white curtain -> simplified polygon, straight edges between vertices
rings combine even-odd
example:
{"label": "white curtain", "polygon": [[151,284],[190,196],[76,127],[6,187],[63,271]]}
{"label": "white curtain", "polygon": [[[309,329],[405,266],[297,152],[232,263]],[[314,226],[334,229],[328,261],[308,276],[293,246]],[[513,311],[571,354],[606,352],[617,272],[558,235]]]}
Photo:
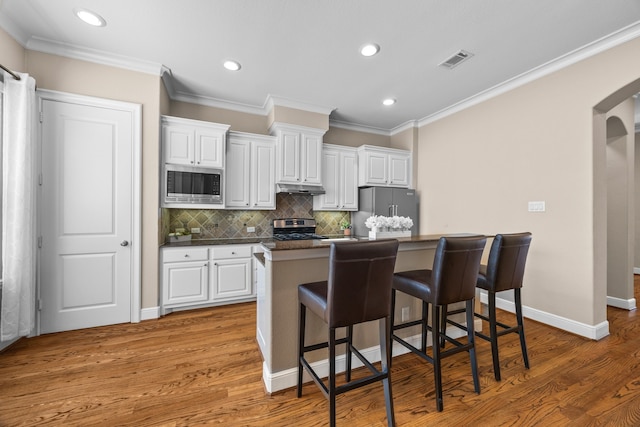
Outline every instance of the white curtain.
{"label": "white curtain", "polygon": [[2,302],[0,324],[0,342],[31,334],[35,324],[36,240],[36,194],[37,174],[35,128],[36,119],[35,80],[27,74],[19,74],[22,80],[17,80],[5,73],[4,77],[2,153],[2,209],[3,271]]}

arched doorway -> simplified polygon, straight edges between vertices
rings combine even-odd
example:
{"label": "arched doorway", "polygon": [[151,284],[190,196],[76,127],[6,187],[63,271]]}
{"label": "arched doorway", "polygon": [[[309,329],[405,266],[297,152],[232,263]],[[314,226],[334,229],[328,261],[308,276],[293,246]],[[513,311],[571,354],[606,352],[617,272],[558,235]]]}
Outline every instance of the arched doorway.
{"label": "arched doorway", "polygon": [[633,235],[634,211],[633,195],[634,181],[634,149],[633,132],[628,132],[627,127],[621,118],[614,114],[620,112],[627,115],[626,120],[631,119],[630,115],[633,111],[633,102],[630,98],[609,113],[606,123],[606,152],[607,174],[607,305],[625,309],[634,309],[636,304],[633,292],[633,263],[634,241]]}

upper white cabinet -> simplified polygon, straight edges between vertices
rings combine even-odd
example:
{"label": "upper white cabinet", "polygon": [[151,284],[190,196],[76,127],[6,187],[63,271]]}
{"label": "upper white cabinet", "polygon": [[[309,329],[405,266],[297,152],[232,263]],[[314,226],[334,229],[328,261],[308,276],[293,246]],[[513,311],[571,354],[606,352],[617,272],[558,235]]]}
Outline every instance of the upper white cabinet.
{"label": "upper white cabinet", "polygon": [[275,162],[276,142],[274,137],[230,131],[228,137],[226,159],[226,190],[225,203],[226,208],[257,209],[275,209]]}
{"label": "upper white cabinet", "polygon": [[403,187],[407,188],[411,186],[411,178],[412,154],[408,151],[374,146],[365,145],[358,147],[358,186],[380,186]]}
{"label": "upper white cabinet", "polygon": [[325,194],[314,196],[314,210],[358,211],[358,156],[355,148],[324,144],[322,159],[322,172]]}
{"label": "upper white cabinet", "polygon": [[276,170],[276,183],[315,185],[322,185],[322,138],[325,132],[323,130],[277,123],[272,126],[272,133],[276,135],[277,139]]}
{"label": "upper white cabinet", "polygon": [[161,116],[164,163],[198,166],[216,168],[225,168],[225,147],[226,133],[230,126],[226,125],[181,118],[168,116]]}

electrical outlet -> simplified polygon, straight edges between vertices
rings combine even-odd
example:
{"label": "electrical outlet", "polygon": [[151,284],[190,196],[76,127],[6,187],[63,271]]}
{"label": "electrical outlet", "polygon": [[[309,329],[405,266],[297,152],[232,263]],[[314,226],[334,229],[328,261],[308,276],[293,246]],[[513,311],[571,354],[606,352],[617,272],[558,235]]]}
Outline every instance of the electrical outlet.
{"label": "electrical outlet", "polygon": [[176,227],[175,232],[180,233],[184,233],[186,231],[185,228],[177,228]]}
{"label": "electrical outlet", "polygon": [[255,227],[251,226],[252,227],[247,227],[247,232],[250,233],[254,233],[255,231]]}
{"label": "electrical outlet", "polygon": [[201,229],[199,227],[197,228],[191,228],[191,234],[199,234],[201,233]]}
{"label": "electrical outlet", "polygon": [[401,314],[401,321],[408,321],[410,316],[410,307],[406,306],[408,307],[402,307]]}

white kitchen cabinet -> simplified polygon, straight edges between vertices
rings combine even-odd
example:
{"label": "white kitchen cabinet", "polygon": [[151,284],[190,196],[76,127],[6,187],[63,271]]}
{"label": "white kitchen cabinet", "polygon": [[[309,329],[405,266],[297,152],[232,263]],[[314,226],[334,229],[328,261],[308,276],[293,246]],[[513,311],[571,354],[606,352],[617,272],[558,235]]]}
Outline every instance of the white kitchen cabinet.
{"label": "white kitchen cabinet", "polygon": [[268,136],[258,135],[236,132],[229,132],[227,147],[226,187],[225,204],[226,208],[240,209],[258,209],[262,210],[275,209],[275,155],[276,147],[275,138]]}
{"label": "white kitchen cabinet", "polygon": [[252,279],[252,247],[249,245],[220,245],[212,248],[211,271],[211,278],[212,300],[218,301],[250,296],[254,293]]}
{"label": "white kitchen cabinet", "polygon": [[277,123],[272,126],[272,134],[276,134],[277,140],[276,169],[276,183],[312,185],[322,185],[322,139],[325,132],[323,130]]}
{"label": "white kitchen cabinet", "polygon": [[162,144],[165,163],[216,168],[225,168],[225,151],[226,133],[230,126],[226,125],[168,116],[162,116]]}
{"label": "white kitchen cabinet", "polygon": [[322,159],[322,167],[323,185],[325,190],[325,194],[314,196],[314,210],[335,211],[358,211],[358,161],[357,150],[354,148],[328,144],[324,144]]}
{"label": "white kitchen cabinet", "polygon": [[168,248],[163,251],[162,278],[163,288],[162,299],[163,307],[181,306],[187,304],[206,302],[209,296],[208,265],[208,248]]}
{"label": "white kitchen cabinet", "polygon": [[412,154],[408,151],[374,146],[365,145],[358,147],[358,186],[379,186],[402,187],[408,188],[411,186],[412,164]]}
{"label": "white kitchen cabinet", "polygon": [[252,256],[255,244],[239,244],[237,245],[215,245],[180,247],[162,247],[161,252],[162,265],[161,284],[162,304],[161,311],[163,315],[175,310],[190,309],[248,301],[255,301],[256,293],[254,284]]}

